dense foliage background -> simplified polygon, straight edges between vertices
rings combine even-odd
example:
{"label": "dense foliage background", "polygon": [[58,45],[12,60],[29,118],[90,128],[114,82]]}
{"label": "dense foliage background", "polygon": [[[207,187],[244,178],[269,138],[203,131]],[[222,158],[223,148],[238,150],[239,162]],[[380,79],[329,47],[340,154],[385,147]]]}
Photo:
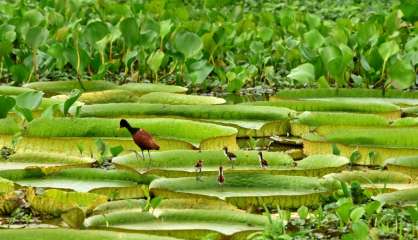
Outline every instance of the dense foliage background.
{"label": "dense foliage background", "polygon": [[415,0],[389,1],[372,0],[366,1],[349,0],[287,1],[283,0],[265,1],[248,0],[238,1],[127,0],[123,1],[109,0],[22,0],[18,1],[0,1],[0,81],[19,85],[26,82],[41,80],[86,79],[106,79],[123,82],[138,81],[165,82],[191,86],[200,90],[226,89],[232,92],[262,84],[267,87],[289,87],[306,85],[321,86],[386,88],[390,86],[402,89],[412,88],[415,84],[418,59],[418,4]]}

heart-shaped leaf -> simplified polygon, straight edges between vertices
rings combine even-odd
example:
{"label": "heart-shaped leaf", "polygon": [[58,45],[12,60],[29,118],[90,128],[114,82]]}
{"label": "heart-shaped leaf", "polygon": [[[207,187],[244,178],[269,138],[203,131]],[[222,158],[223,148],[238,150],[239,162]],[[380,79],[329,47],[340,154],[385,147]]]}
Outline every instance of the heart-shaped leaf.
{"label": "heart-shaped leaf", "polygon": [[41,104],[43,95],[44,94],[43,92],[35,91],[31,91],[18,95],[16,98],[16,105],[21,108],[25,108],[32,111],[33,110],[35,110]]}
{"label": "heart-shaped leaf", "polygon": [[380,55],[385,62],[392,56],[399,52],[399,45],[394,41],[392,40],[381,44],[378,49],[378,51]]}
{"label": "heart-shaped leaf", "polygon": [[109,34],[109,30],[106,24],[102,22],[98,21],[94,21],[96,22],[92,22],[87,25],[83,35],[89,43],[91,45],[93,45],[98,41],[102,39],[108,34]]}
{"label": "heart-shaped leaf", "polygon": [[16,102],[14,98],[8,96],[4,96],[0,95],[0,118],[6,118],[9,111],[15,106]]}
{"label": "heart-shaped leaf", "polygon": [[388,79],[393,82],[392,83],[393,86],[399,89],[405,89],[410,87],[415,81],[416,77],[415,70],[412,66],[408,61],[404,60],[397,59],[395,63],[389,65],[387,71]]}
{"label": "heart-shaped leaf", "polygon": [[305,33],[304,35],[304,39],[307,45],[312,49],[316,49],[322,46],[325,42],[325,41],[324,37],[320,34],[318,30],[314,29],[310,31]]}
{"label": "heart-shaped leaf", "polygon": [[128,47],[131,48],[136,45],[139,41],[140,34],[139,29],[139,27],[135,19],[136,18],[126,18],[120,23],[119,27],[123,38]]}
{"label": "heart-shaped leaf", "polygon": [[81,95],[81,91],[78,89],[73,89],[70,96],[69,97],[63,104],[63,110],[64,116],[67,116],[70,108],[78,99]]}
{"label": "heart-shaped leaf", "polygon": [[194,33],[190,32],[180,32],[182,33],[177,33],[175,38],[174,45],[177,50],[183,54],[186,58],[190,58],[199,53],[203,46],[203,44],[199,36]]}
{"label": "heart-shaped leaf", "polygon": [[160,67],[165,55],[163,51],[159,50],[156,51],[150,55],[147,61],[147,63],[151,70],[155,73],[157,73]]}
{"label": "heart-shaped leaf", "polygon": [[45,44],[48,38],[49,32],[46,28],[38,26],[39,27],[34,27],[28,30],[27,34],[26,35],[26,42],[32,49],[36,49]]}
{"label": "heart-shaped leaf", "polygon": [[315,79],[315,71],[314,66],[310,63],[307,63],[300,65],[293,69],[291,71],[287,76],[289,78],[298,81],[298,82],[303,84],[306,83],[310,83],[314,81]]}

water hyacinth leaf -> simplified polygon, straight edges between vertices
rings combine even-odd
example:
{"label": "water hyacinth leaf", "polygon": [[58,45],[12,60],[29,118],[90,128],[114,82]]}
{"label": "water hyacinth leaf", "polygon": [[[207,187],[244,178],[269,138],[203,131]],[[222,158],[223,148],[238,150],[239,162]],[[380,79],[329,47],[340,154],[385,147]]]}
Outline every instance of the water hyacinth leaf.
{"label": "water hyacinth leaf", "polygon": [[69,110],[74,103],[78,100],[81,95],[81,91],[78,89],[73,89],[71,93],[67,100],[63,103],[63,110],[64,116],[67,116],[69,111]]}
{"label": "water hyacinth leaf", "polygon": [[400,49],[399,50],[399,46],[395,41],[391,40],[392,41],[385,42],[380,45],[378,49],[378,51],[384,62],[387,62],[390,57],[398,53]]}
{"label": "water hyacinth leaf", "polygon": [[26,35],[26,42],[32,49],[36,49],[45,44],[47,40],[49,35],[49,31],[46,28],[42,27],[34,27],[30,29],[29,29]]}
{"label": "water hyacinth leaf", "polygon": [[119,26],[122,36],[124,39],[128,47],[132,48],[134,46],[138,43],[140,38],[140,34],[139,27],[135,19],[135,18],[130,17],[132,18],[127,18],[122,21]]}
{"label": "water hyacinth leaf", "polygon": [[389,81],[391,81],[391,84],[398,89],[405,89],[410,87],[415,83],[416,77],[415,69],[412,66],[408,61],[397,59],[395,63],[389,65],[387,69],[387,73]]}
{"label": "water hyacinth leaf", "polygon": [[12,43],[15,41],[16,37],[16,30],[15,32],[16,27],[13,25],[6,24],[2,24],[0,27],[0,42],[5,42]]}
{"label": "water hyacinth leaf", "polygon": [[29,22],[32,26],[38,26],[44,19],[44,15],[43,17],[42,13],[35,9],[33,9],[25,12],[23,17],[25,21]]}
{"label": "water hyacinth leaf", "polygon": [[112,147],[110,148],[110,152],[114,158],[115,157],[118,156],[118,155],[124,151],[124,150],[123,146],[119,145],[119,146]]}
{"label": "water hyacinth leaf", "polygon": [[21,108],[25,108],[32,111],[39,107],[42,101],[42,98],[44,94],[41,92],[37,92],[33,91],[35,92],[27,92],[19,95],[15,98],[16,100],[16,105]]}
{"label": "water hyacinth leaf", "polygon": [[0,60],[3,60],[1,59],[7,56],[12,52],[13,46],[12,42],[4,41],[0,41]]}
{"label": "water hyacinth leaf", "polygon": [[91,46],[94,46],[96,42],[102,39],[108,34],[110,33],[108,28],[106,24],[100,21],[95,21],[88,24],[85,29],[83,35],[84,36]]}
{"label": "water hyacinth leaf", "polygon": [[185,77],[185,79],[193,83],[194,84],[202,84],[213,70],[213,66],[210,65],[205,62],[207,61],[199,61],[193,63],[189,65],[187,65],[187,71]]}
{"label": "water hyacinth leaf", "polygon": [[6,118],[9,111],[15,106],[16,102],[14,98],[8,96],[4,96],[0,95],[0,119],[5,118]]}
{"label": "water hyacinth leaf", "polygon": [[304,35],[304,39],[307,45],[312,49],[316,49],[322,46],[325,42],[325,41],[324,37],[320,34],[318,30],[314,29],[310,31],[305,33]]}
{"label": "water hyacinth leaf", "polygon": [[147,63],[151,70],[155,73],[157,73],[160,67],[165,55],[163,51],[159,50],[158,50],[154,52],[148,57]]}
{"label": "water hyacinth leaf", "polygon": [[291,70],[291,71],[287,76],[288,78],[293,79],[297,81],[302,84],[315,82],[314,81],[315,79],[315,70],[313,65],[309,63],[305,63],[305,64],[300,65],[297,67]]}
{"label": "water hyacinth leaf", "polygon": [[194,33],[190,32],[181,32],[176,34],[175,38],[174,43],[175,48],[185,56],[185,58],[190,58],[198,54],[202,48],[203,44],[199,36]]}
{"label": "water hyacinth leaf", "polygon": [[160,23],[160,36],[162,39],[170,32],[171,28],[173,25],[173,24],[170,19],[162,21]]}

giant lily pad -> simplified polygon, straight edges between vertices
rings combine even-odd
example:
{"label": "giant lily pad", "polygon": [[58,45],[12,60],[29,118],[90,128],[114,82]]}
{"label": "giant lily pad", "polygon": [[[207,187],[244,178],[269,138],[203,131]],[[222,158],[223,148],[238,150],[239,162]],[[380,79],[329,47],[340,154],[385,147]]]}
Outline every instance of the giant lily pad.
{"label": "giant lily pad", "polygon": [[387,120],[383,117],[378,115],[370,114],[347,113],[337,112],[304,112],[297,117],[297,119],[291,122],[291,131],[292,135],[297,136],[301,136],[306,134],[314,130],[320,134],[324,134],[326,132],[331,132],[337,129],[344,129],[348,127],[359,127],[382,126],[388,126],[389,124]]}
{"label": "giant lily pad", "polygon": [[129,233],[113,232],[109,231],[89,230],[82,230],[62,229],[64,228],[56,229],[27,229],[5,229],[1,231],[2,236],[2,240],[15,240],[17,239],[22,240],[45,239],[49,239],[72,240],[76,239],[79,240],[114,240],[116,239],[133,240],[180,240],[177,238],[165,237],[146,234]]}
{"label": "giant lily pad", "polygon": [[324,176],[325,179],[332,179],[346,182],[350,183],[355,182],[361,183],[364,188],[378,189],[386,189],[393,190],[414,188],[417,184],[412,184],[412,178],[408,175],[397,172],[376,170],[367,170],[365,171],[344,171],[340,173],[334,173]]}
{"label": "giant lily pad", "polygon": [[267,222],[267,218],[263,216],[246,213],[234,210],[216,210],[194,209],[161,209],[153,213],[144,212],[135,210],[122,210],[93,216],[86,219],[85,224],[88,227],[105,229],[124,230],[139,232],[173,236],[188,239],[201,239],[208,234],[212,234],[217,239],[220,237],[229,238],[239,236],[243,239],[252,232],[261,230]]}
{"label": "giant lily pad", "polygon": [[41,195],[35,195],[35,191],[30,187],[26,192],[26,197],[31,206],[31,209],[35,211],[36,213],[53,215],[54,216],[58,216],[63,213],[75,207],[82,208],[86,213],[91,212],[94,208],[100,204],[107,202],[107,196],[91,193],[69,192],[59,190],[55,189],[51,189],[45,190]]}
{"label": "giant lily pad", "polygon": [[78,100],[86,104],[108,103],[129,102],[136,102],[138,101],[138,97],[132,92],[127,90],[117,89],[110,89],[112,90],[108,90],[89,92],[83,93]]}
{"label": "giant lily pad", "polygon": [[193,177],[178,178],[172,179],[161,178],[153,181],[150,186],[151,192],[157,196],[172,198],[186,197],[191,198],[199,198],[220,199],[232,204],[240,208],[247,208],[253,206],[263,206],[263,204],[288,208],[296,208],[303,205],[310,206],[317,205],[320,200],[320,196],[328,192],[328,189],[322,186],[319,179],[311,177],[293,176],[285,176],[281,175],[242,173],[238,174],[234,173],[225,173],[225,183],[223,187],[219,186],[217,182],[217,176],[212,176],[202,177],[199,182]]}
{"label": "giant lily pad", "polygon": [[[152,160],[150,166],[148,166],[148,161],[138,160],[134,154],[117,157],[112,162],[122,165],[131,167],[140,170],[150,168],[147,172],[153,174],[173,177],[190,176],[195,176],[195,171],[194,166],[198,160],[204,160],[203,175],[212,175],[217,173],[219,165],[226,164],[230,164],[223,151],[217,150],[201,151],[179,150],[172,150],[174,151],[152,152],[151,155]],[[267,171],[259,168],[259,163],[258,156],[256,151],[233,151],[237,155],[237,159],[234,164],[235,167],[234,171],[241,172],[253,172],[258,171],[263,172]],[[268,172],[276,172],[280,173],[280,170],[285,170],[293,165],[293,161],[291,157],[286,154],[278,152],[265,152],[264,157],[269,163],[269,167]]]}
{"label": "giant lily pad", "polygon": [[0,160],[0,171],[4,170],[17,169],[23,169],[33,167],[40,167],[45,174],[60,170],[60,169],[74,167],[78,166],[79,167],[83,166],[87,167],[96,160],[91,158],[83,157],[70,156],[65,154],[46,152],[19,152],[12,155],[6,160]]}
{"label": "giant lily pad", "polygon": [[3,85],[1,85],[0,88],[0,95],[19,95],[23,93],[34,91],[36,90],[30,88],[18,87]]}
{"label": "giant lily pad", "polygon": [[80,117],[121,117],[125,116],[130,117],[147,117],[158,116],[165,117],[167,116],[180,118],[197,119],[202,121],[211,122],[236,127],[239,131],[237,136],[261,136],[282,135],[288,133],[288,118],[294,114],[294,111],[284,108],[280,108],[257,106],[249,106],[245,107],[238,105],[209,105],[205,106],[197,105],[176,105],[154,104],[123,103],[114,103],[112,104],[102,104],[83,106],[80,112]]}
{"label": "giant lily pad", "polygon": [[195,105],[204,104],[208,105],[213,104],[223,104],[227,101],[223,100],[225,99],[209,96],[187,95],[181,94],[162,92],[154,92],[141,96],[139,99],[140,102],[145,103],[158,103],[165,104],[188,105]]}
{"label": "giant lily pad", "polygon": [[386,160],[384,164],[390,171],[396,171],[408,174],[412,177],[417,177],[418,175],[418,156],[402,156],[404,157],[391,158]]}
{"label": "giant lily pad", "polygon": [[387,204],[399,204],[399,203],[407,205],[411,205],[416,206],[416,204],[418,200],[418,187],[414,188],[408,189],[406,189],[393,192],[389,193],[384,193],[377,195],[373,197],[374,199],[384,203]]}
{"label": "giant lily pad", "polygon": [[153,92],[159,92],[178,93],[185,93],[188,89],[180,86],[170,85],[159,84],[143,83],[128,83],[118,87],[119,89],[128,90],[133,92],[138,95],[142,95]]}
{"label": "giant lily pad", "polygon": [[[75,89],[83,90],[80,85],[78,81],[52,81],[50,82],[35,82],[29,83],[24,85],[24,87],[33,89],[45,92],[46,94],[51,95],[62,93],[68,93]],[[110,82],[104,81],[99,81],[82,81],[83,86],[85,87],[85,91],[96,91],[107,90],[116,88],[116,85]]]}
{"label": "giant lily pad", "polygon": [[[95,144],[95,139],[100,138],[112,146],[122,145],[126,150],[133,149],[138,149],[131,139],[129,132],[125,129],[119,129],[119,119],[82,118],[82,119],[57,118],[51,119],[40,118],[33,121],[29,124],[22,140],[17,144],[17,151],[41,151],[64,152],[76,155],[80,154],[77,146],[84,146],[84,149],[96,149]],[[218,125],[187,120],[162,118],[156,119],[141,119],[129,120],[134,127],[142,127],[155,136],[157,143],[164,149],[190,149],[199,147],[202,149],[220,149],[225,146],[233,149],[237,148],[235,137],[237,133],[237,129]],[[11,139],[3,136],[0,140],[0,145],[8,145]]]}
{"label": "giant lily pad", "polygon": [[281,98],[295,98],[299,99],[308,98],[331,98],[335,97],[342,98],[342,97],[351,98],[382,99],[382,98],[389,99],[396,99],[398,98],[407,100],[410,99],[418,99],[418,94],[415,92],[408,92],[390,89],[385,91],[385,95],[384,96],[382,90],[375,89],[359,88],[341,88],[337,89],[333,88],[320,88],[318,89],[302,89],[282,90],[277,93],[276,97]]}
{"label": "giant lily pad", "polygon": [[418,154],[418,137],[417,139],[418,129],[414,128],[348,128],[343,130],[327,133],[322,136],[310,134],[304,136],[304,152],[306,155],[317,154],[326,154],[331,152],[334,144],[340,150],[342,155],[349,157],[353,151],[358,150],[361,156],[354,162],[358,164],[369,165],[382,165],[385,159],[401,156],[416,155]]}
{"label": "giant lily pad", "polygon": [[45,188],[66,189],[74,190],[80,192],[91,192],[106,195],[110,198],[113,199],[136,198],[144,196],[141,184],[147,184],[153,179],[131,171],[121,170],[107,170],[87,168],[72,168],[70,169],[65,169],[43,177],[19,178],[13,180],[20,185]]}
{"label": "giant lily pad", "polygon": [[401,114],[399,106],[393,104],[381,102],[367,102],[363,101],[346,99],[342,99],[337,101],[333,99],[310,100],[306,99],[302,99],[298,100],[294,99],[279,99],[281,100],[265,101],[259,101],[246,103],[244,104],[263,106],[286,107],[298,111],[308,111],[331,112],[343,112],[366,113],[371,113],[381,115],[389,119],[399,119]]}

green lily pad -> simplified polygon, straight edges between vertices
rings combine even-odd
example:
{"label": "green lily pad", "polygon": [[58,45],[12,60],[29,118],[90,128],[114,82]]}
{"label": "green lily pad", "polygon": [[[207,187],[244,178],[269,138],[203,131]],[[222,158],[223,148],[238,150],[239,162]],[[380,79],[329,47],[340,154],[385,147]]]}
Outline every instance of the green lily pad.
{"label": "green lily pad", "polygon": [[[80,85],[78,81],[53,81],[49,82],[35,82],[29,83],[24,85],[24,87],[42,91],[47,94],[50,95],[62,93],[68,93],[75,89],[83,90]],[[100,81],[94,80],[96,81],[82,81],[83,86],[85,87],[85,91],[96,91],[107,90],[116,88],[116,85],[113,83],[105,81]]]}
{"label": "green lily pad", "polygon": [[[202,170],[204,175],[212,175],[217,173],[220,164],[230,165],[229,159],[226,158],[223,151],[217,150],[200,151],[180,150],[171,150],[173,151],[151,152],[151,164],[147,170],[149,162],[147,161],[138,160],[134,154],[117,157],[113,159],[114,163],[134,168],[138,170],[144,169],[151,174],[174,177],[191,176],[195,176],[195,170],[194,166],[198,160],[204,160],[204,166]],[[235,167],[234,171],[246,172],[265,171],[259,167],[258,152],[254,151],[233,151],[238,156],[233,166]],[[276,170],[280,172],[281,169],[287,169],[293,166],[293,159],[286,154],[278,152],[264,152],[264,157],[269,163],[269,172]]]}
{"label": "green lily pad", "polygon": [[399,106],[393,104],[381,102],[368,102],[356,100],[349,99],[345,99],[337,101],[330,99],[320,99],[314,100],[302,99],[298,100],[294,99],[277,99],[279,100],[265,101],[260,101],[244,103],[248,105],[265,106],[283,107],[292,109],[298,111],[307,111],[330,112],[344,112],[365,113],[369,113],[378,114],[383,116],[389,119],[396,119],[400,118],[400,110]]}
{"label": "green lily pad", "polygon": [[24,177],[12,179],[18,184],[24,186],[60,189],[68,189],[80,192],[90,192],[105,195],[111,199],[140,198],[144,196],[142,188],[142,184],[148,184],[153,178],[135,173],[131,171],[121,170],[107,170],[87,168],[74,168],[70,169],[65,169],[43,177],[34,177],[28,178]]}
{"label": "green lily pad", "polygon": [[225,99],[209,96],[187,95],[174,93],[160,92],[153,92],[142,96],[139,98],[139,102],[146,103],[157,103],[164,104],[187,105],[201,105],[222,104],[226,103]]}
{"label": "green lily pad", "polygon": [[281,90],[275,95],[280,98],[326,98],[339,97],[362,98],[400,98],[404,99],[413,98],[418,99],[418,93],[412,91],[408,92],[391,89],[386,90],[384,96],[382,90],[378,89],[356,88],[328,88],[310,89],[304,88],[306,89],[295,89]]}
{"label": "green lily pad", "polygon": [[129,102],[136,102],[138,101],[138,97],[132,92],[127,90],[117,89],[110,89],[112,90],[107,90],[90,92],[86,92],[81,95],[79,99],[79,101],[84,103],[87,104],[110,103]]}
{"label": "green lily pad", "polygon": [[298,116],[297,119],[291,122],[291,131],[292,135],[297,136],[302,136],[309,133],[313,129],[321,134],[325,132],[331,132],[336,129],[344,129],[348,127],[360,127],[389,126],[387,119],[381,116],[372,114],[346,113],[340,112],[304,112]]}
{"label": "green lily pad", "polygon": [[319,204],[320,196],[328,192],[327,188],[323,187],[318,178],[297,176],[289,176],[252,173],[225,173],[225,183],[223,187],[219,186],[217,182],[217,176],[207,176],[201,178],[201,181],[197,181],[194,177],[190,177],[170,179],[162,178],[153,181],[150,185],[150,189],[153,194],[166,198],[179,198],[183,197],[194,198],[199,198],[220,199],[232,204],[240,208],[247,208],[253,206],[263,206],[263,204],[275,206],[277,205],[284,208],[296,208],[303,205],[312,206]]}
{"label": "green lily pad", "polygon": [[80,117],[123,117],[123,116],[140,118],[141,117],[166,116],[192,119],[220,124],[234,127],[238,129],[238,136],[260,136],[283,135],[288,132],[288,121],[289,117],[295,114],[293,111],[285,108],[280,108],[257,106],[251,106],[245,107],[238,105],[207,105],[203,107],[200,105],[177,105],[155,104],[125,103],[114,103],[112,104],[107,104],[87,105],[82,107],[80,113]]}
{"label": "green lily pad", "polygon": [[[51,119],[39,118],[32,121],[28,126],[23,137],[17,145],[17,151],[42,151],[63,152],[74,155],[80,155],[77,146],[84,146],[84,149],[89,149],[96,154],[95,140],[100,137],[111,146],[122,145],[125,150],[139,150],[132,140],[129,132],[125,129],[119,129],[119,123],[120,119],[78,118],[57,118]],[[191,149],[200,147],[202,149],[219,149],[227,145],[231,149],[237,149],[236,138],[237,130],[231,127],[221,126],[213,124],[180,119],[158,118],[152,119],[135,119],[129,120],[132,126],[144,128],[154,136],[161,149]],[[2,136],[0,139],[0,145],[10,145],[10,137]]]}
{"label": "green lily pad", "polygon": [[142,95],[153,92],[159,92],[178,93],[185,93],[188,89],[184,87],[172,85],[159,84],[143,83],[128,83],[118,87],[118,89],[128,90],[133,92],[138,95]]}
{"label": "green lily pad", "polygon": [[2,229],[2,240],[15,240],[17,239],[22,240],[45,239],[50,239],[71,240],[75,239],[80,240],[113,240],[117,239],[136,240],[175,240],[179,238],[157,236],[146,234],[126,233],[105,231],[93,230],[82,230],[62,229],[64,228],[56,229],[25,229]]}
{"label": "green lily pad", "polygon": [[9,86],[5,85],[1,85],[0,88],[0,95],[19,95],[23,93],[35,91],[34,89],[21,87]]}
{"label": "green lily pad", "polygon": [[222,236],[230,238],[239,234],[243,236],[262,229],[267,222],[267,218],[263,216],[237,211],[223,210],[187,209],[162,209],[151,213],[143,212],[140,210],[122,210],[93,216],[86,219],[85,224],[88,228],[99,228],[106,229],[125,230],[163,235],[167,235],[189,239],[200,239],[210,233],[214,234],[220,237]]}
{"label": "green lily pad", "polygon": [[405,173],[411,176],[412,177],[417,177],[418,175],[418,156],[402,156],[404,157],[399,157],[387,159],[384,164],[390,171],[395,171]]}
{"label": "green lily pad", "polygon": [[387,204],[398,204],[400,203],[406,205],[411,205],[415,206],[417,202],[418,196],[418,187],[414,188],[408,189],[406,189],[393,192],[380,194],[373,197],[374,199],[384,203]]}

